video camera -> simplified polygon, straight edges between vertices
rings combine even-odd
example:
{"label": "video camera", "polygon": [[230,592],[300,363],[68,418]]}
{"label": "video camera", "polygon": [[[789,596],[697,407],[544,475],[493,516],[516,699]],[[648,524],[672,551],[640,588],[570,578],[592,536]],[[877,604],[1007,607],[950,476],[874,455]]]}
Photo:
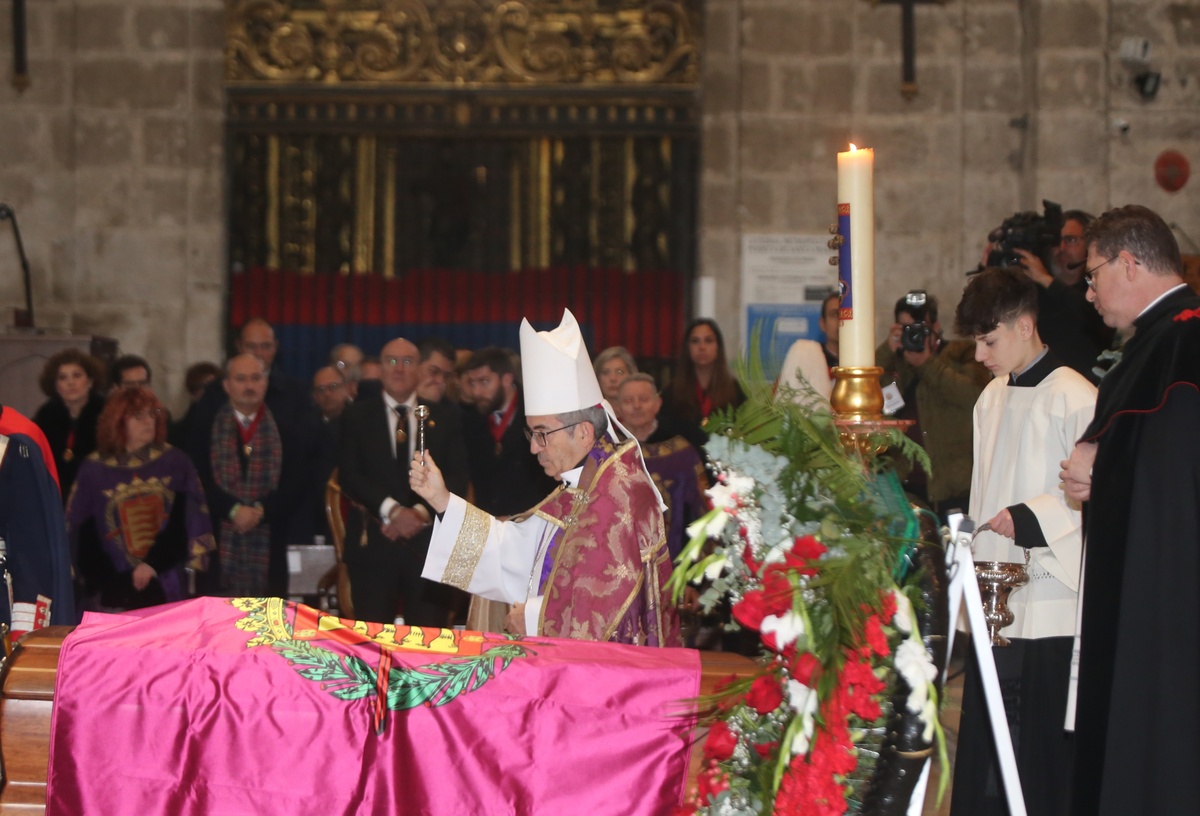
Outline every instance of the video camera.
{"label": "video camera", "polygon": [[1013,251],[1018,248],[1029,251],[1049,266],[1050,252],[1059,244],[1064,221],[1062,205],[1043,199],[1044,215],[1031,211],[1017,213],[1004,220],[1002,224],[988,235],[988,240],[992,247],[985,262],[988,267],[999,267],[1022,266],[1022,258]]}
{"label": "video camera", "polygon": [[934,332],[927,319],[928,297],[925,290],[912,290],[906,294],[905,301],[906,311],[913,316],[914,323],[902,326],[901,347],[904,351],[921,352],[925,350],[927,340]]}

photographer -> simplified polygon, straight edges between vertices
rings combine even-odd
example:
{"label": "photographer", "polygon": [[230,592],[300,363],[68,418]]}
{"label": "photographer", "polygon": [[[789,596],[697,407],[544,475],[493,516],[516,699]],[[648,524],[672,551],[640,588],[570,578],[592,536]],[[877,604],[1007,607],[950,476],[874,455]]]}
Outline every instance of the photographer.
{"label": "photographer", "polygon": [[946,341],[942,338],[937,299],[917,289],[896,301],[894,312],[895,323],[876,352],[877,365],[884,369],[882,383],[894,382],[885,388],[885,393],[897,391],[904,404],[891,414],[897,418],[915,420],[906,433],[925,448],[930,457],[933,473],[929,475],[916,466],[902,479],[906,490],[943,516],[950,509],[967,507],[972,467],[972,409],[978,397],[991,378],[987,369],[974,360],[974,342],[966,340]]}
{"label": "photographer", "polygon": [[1045,214],[1041,216],[1034,212],[1016,213],[990,234],[983,266],[1018,267],[1038,286],[1038,330],[1041,337],[1065,363],[1096,384],[1100,378],[1093,370],[1098,355],[1111,346],[1113,334],[1086,300],[1087,287],[1082,278],[1087,251],[1082,242],[1083,230],[1093,217],[1080,210],[1063,211],[1059,205],[1043,200]]}

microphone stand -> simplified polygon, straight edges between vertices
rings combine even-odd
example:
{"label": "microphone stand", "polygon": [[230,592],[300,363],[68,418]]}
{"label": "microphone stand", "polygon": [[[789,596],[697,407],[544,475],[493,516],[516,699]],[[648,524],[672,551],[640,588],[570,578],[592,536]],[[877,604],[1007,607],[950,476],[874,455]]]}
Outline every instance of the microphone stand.
{"label": "microphone stand", "polygon": [[28,259],[24,250],[18,223],[13,208],[6,204],[0,204],[0,221],[7,220],[11,222],[20,263],[22,268],[26,307],[24,311],[16,310],[15,323],[18,328],[35,328],[32,298],[31,276]]}

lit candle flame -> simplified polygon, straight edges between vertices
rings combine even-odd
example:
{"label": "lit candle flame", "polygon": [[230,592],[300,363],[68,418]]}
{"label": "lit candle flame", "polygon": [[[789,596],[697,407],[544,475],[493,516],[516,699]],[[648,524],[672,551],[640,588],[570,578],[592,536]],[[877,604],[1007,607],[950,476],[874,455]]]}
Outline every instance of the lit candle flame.
{"label": "lit candle flame", "polygon": [[855,145],[856,144],[850,143],[850,151],[853,152],[857,150],[857,149]]}

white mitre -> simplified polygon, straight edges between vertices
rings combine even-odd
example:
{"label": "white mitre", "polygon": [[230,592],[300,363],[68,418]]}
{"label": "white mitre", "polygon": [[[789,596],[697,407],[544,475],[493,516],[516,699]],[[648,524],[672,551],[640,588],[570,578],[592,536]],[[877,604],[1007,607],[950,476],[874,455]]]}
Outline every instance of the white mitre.
{"label": "white mitre", "polygon": [[536,332],[526,318],[520,326],[520,341],[526,415],[544,416],[585,409],[601,404],[603,396],[577,321],[572,313],[566,309],[559,327],[549,331]]}
{"label": "white mitre", "polygon": [[[524,393],[524,408],[526,416],[548,416],[602,406],[609,420],[609,437],[616,443],[623,441],[618,431],[627,439],[634,438],[617,419],[611,405],[604,398],[577,321],[569,309],[565,309],[560,326],[548,331],[536,331],[527,319],[523,319],[519,333]],[[639,449],[639,457],[645,470],[645,464]],[[659,495],[660,508],[666,509]]]}

